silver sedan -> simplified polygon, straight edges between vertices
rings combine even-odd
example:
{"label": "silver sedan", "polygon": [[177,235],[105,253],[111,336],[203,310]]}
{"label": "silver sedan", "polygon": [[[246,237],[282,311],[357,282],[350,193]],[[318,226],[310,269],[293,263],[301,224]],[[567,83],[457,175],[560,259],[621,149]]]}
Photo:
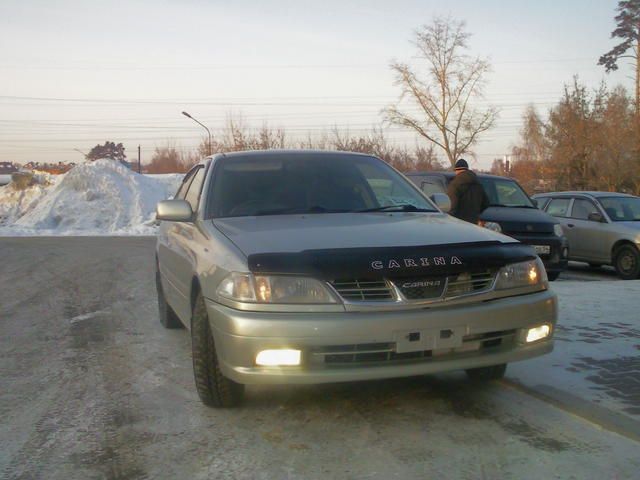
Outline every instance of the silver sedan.
{"label": "silver sedan", "polygon": [[506,364],[544,354],[553,349],[553,332],[557,316],[556,294],[549,290],[545,269],[534,249],[511,238],[450,217],[443,212],[449,205],[448,196],[435,194],[432,201],[403,176],[376,157],[340,152],[234,152],[206,159],[187,174],[174,199],[159,203],[156,216],[161,222],[157,245],[157,284],[161,323],[167,327],[187,326],[191,334],[195,383],[202,402],[214,406],[233,406],[240,402],[245,384],[319,383],[378,379],[463,369],[475,380],[489,380],[504,376]]}
{"label": "silver sedan", "polygon": [[556,192],[536,195],[532,197],[537,200],[539,207],[559,220],[569,241],[569,259],[586,262],[595,267],[606,264],[614,266],[621,279],[637,279],[640,275],[640,198],[624,194],[608,192]]}

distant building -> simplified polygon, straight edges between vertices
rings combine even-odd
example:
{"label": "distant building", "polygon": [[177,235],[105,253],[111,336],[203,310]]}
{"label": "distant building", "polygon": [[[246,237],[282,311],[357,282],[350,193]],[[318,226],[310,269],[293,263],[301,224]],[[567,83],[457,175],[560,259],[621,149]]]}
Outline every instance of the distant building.
{"label": "distant building", "polygon": [[77,164],[73,163],[64,163],[66,162],[50,163],[30,162],[24,165],[24,169],[29,170],[36,171],[40,171],[55,175],[59,174],[63,174],[67,172]]}
{"label": "distant building", "polygon": [[0,163],[0,175],[11,175],[11,174],[19,171],[19,167],[13,163],[4,161]]}

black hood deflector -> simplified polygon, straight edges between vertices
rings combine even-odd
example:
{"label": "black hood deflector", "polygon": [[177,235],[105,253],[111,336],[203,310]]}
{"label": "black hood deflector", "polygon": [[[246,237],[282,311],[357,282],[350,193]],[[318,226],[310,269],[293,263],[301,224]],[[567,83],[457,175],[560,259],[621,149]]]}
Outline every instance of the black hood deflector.
{"label": "black hood deflector", "polygon": [[518,243],[504,243],[496,242],[484,242],[402,247],[328,249],[310,250],[292,253],[264,253],[248,255],[248,265],[251,272],[257,274],[292,274],[310,276],[329,281],[348,278],[366,279],[440,276],[466,272],[477,272],[501,267],[507,264],[534,259],[536,255],[532,247]]}

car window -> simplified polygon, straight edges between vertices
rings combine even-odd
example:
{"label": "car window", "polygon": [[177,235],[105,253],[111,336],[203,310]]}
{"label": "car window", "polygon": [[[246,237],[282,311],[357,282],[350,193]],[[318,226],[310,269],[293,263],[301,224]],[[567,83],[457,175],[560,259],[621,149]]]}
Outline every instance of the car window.
{"label": "car window", "polygon": [[251,216],[258,215],[279,215],[297,213],[337,213],[408,204],[420,209],[436,211],[431,203],[427,200],[403,177],[382,161],[373,157],[363,156],[303,154],[293,155],[273,155],[266,156],[226,157],[219,160],[211,186],[210,205],[209,211],[213,217]]}
{"label": "car window", "polygon": [[515,207],[536,208],[521,187],[515,181],[507,179],[486,177],[479,179],[487,195],[492,206]]}
{"label": "car window", "polygon": [[612,221],[640,221],[640,198],[636,197],[606,197],[598,199]]}
{"label": "car window", "polygon": [[537,197],[535,199],[537,203],[538,208],[542,210],[545,210],[545,208],[550,199],[549,197]]}
{"label": "car window", "polygon": [[432,195],[436,193],[446,193],[446,190],[440,181],[434,178],[424,178],[420,183],[421,190],[428,196]]}
{"label": "car window", "polygon": [[571,214],[571,218],[579,219],[584,220],[588,220],[589,215],[592,213],[599,213],[596,206],[590,201],[585,199],[579,198],[575,198],[574,201]]}
{"label": "car window", "polygon": [[204,167],[199,167],[194,175],[190,185],[185,196],[185,200],[189,202],[191,205],[193,212],[197,211],[200,192],[204,178],[205,171]]}
{"label": "car window", "polygon": [[191,182],[193,179],[193,170],[186,174],[182,182],[173,198],[176,199],[184,199],[187,191]]}
{"label": "car window", "polygon": [[570,202],[571,198],[555,198],[550,201],[546,211],[549,214],[556,217],[567,217]]}

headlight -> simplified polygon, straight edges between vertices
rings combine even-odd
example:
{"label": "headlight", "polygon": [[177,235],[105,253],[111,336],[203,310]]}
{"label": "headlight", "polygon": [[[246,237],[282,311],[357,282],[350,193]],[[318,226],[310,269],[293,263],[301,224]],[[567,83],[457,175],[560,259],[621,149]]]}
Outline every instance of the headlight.
{"label": "headlight", "polygon": [[524,287],[533,286],[545,286],[548,280],[544,266],[540,258],[533,260],[507,265],[498,271],[498,278],[496,284],[496,290],[500,290]]}
{"label": "headlight", "polygon": [[479,225],[492,231],[500,233],[502,232],[502,229],[500,224],[496,222],[491,222],[479,221]]}
{"label": "headlight", "polygon": [[325,304],[337,302],[323,283],[312,278],[288,276],[267,276],[238,273],[234,272],[227,276],[220,284],[217,290],[218,295],[236,301],[243,302],[289,304]]}
{"label": "headlight", "polygon": [[554,234],[559,237],[560,237],[564,236],[564,232],[561,225],[559,224],[554,224],[553,228],[554,230]]}

